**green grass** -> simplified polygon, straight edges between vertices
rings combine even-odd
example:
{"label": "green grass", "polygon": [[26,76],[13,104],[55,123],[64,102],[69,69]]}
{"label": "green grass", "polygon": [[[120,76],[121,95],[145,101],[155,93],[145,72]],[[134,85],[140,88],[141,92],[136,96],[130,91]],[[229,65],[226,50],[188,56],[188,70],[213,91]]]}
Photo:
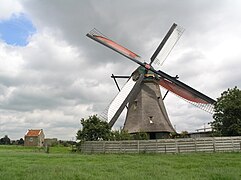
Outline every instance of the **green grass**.
{"label": "green grass", "polygon": [[205,153],[183,154],[95,154],[89,155],[70,152],[71,148],[59,147],[51,147],[49,154],[45,153],[37,148],[33,148],[10,146],[0,146],[0,179],[25,179],[35,179],[33,180],[42,179],[104,179],[185,179],[231,179],[241,179],[241,153]]}

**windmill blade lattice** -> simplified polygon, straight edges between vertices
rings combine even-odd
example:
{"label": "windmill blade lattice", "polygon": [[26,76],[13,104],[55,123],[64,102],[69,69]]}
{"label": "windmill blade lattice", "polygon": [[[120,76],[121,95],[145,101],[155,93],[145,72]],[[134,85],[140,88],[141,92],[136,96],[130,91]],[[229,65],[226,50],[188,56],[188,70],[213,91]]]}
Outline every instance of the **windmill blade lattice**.
{"label": "windmill blade lattice", "polygon": [[[160,81],[160,85],[164,86],[167,89],[173,92],[173,93],[177,93],[180,96],[190,101],[207,104],[214,104],[216,101],[202,93],[198,91],[184,83],[178,80],[174,77],[172,77],[164,72],[160,70],[159,71],[153,70],[152,71],[154,72],[159,75],[160,75],[161,79]],[[163,82],[165,83],[162,83]],[[176,90],[173,90],[174,89]]]}
{"label": "windmill blade lattice", "polygon": [[120,106],[117,111],[116,111],[114,115],[109,122],[109,126],[112,127],[115,123],[123,110],[129,102],[133,101],[137,95],[140,91],[140,86],[144,78],[144,77],[143,73],[134,84],[134,85],[129,93],[126,97],[122,102],[120,105]]}
{"label": "windmill blade lattice", "polygon": [[111,128],[113,126],[120,114],[129,101],[139,92],[139,87],[144,77],[142,74],[136,82],[131,79],[133,78],[129,78],[128,80],[121,89],[120,91],[115,97],[110,104],[100,115],[100,119],[108,122]]}
{"label": "windmill blade lattice", "polygon": [[108,108],[107,117],[107,121],[110,122],[112,118],[113,118],[116,112],[120,107],[122,103],[126,98],[132,89],[134,87],[135,83],[132,79],[131,77],[125,84],[122,88],[121,90],[116,96],[110,104]]}
{"label": "windmill blade lattice", "polygon": [[164,79],[161,79],[159,82],[160,86],[171,92],[175,95],[179,97],[189,103],[203,110],[212,114],[213,112],[214,105],[213,105],[215,101],[213,100],[205,100],[197,96],[190,91],[171,82]]}
{"label": "windmill blade lattice", "polygon": [[94,29],[90,31],[86,36],[94,40],[94,41],[98,42],[107,47],[128,58],[129,59],[136,62],[143,62],[143,61],[139,55],[133,52],[117,43],[113,41],[107,37],[105,36],[96,29]]}
{"label": "windmill blade lattice", "polygon": [[[153,54],[151,58],[151,60],[150,64],[156,69],[160,69],[162,65],[170,53],[173,48],[180,38],[183,33],[185,29],[178,25],[174,23],[171,27],[170,29],[156,50]],[[158,58],[155,57],[159,56],[158,57]]]}

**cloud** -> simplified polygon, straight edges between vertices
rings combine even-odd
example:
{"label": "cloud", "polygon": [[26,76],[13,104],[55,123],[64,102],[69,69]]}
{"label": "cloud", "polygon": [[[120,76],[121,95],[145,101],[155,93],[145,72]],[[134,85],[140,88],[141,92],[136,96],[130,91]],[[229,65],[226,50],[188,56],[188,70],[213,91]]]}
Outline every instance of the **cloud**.
{"label": "cloud", "polygon": [[13,0],[1,0],[0,13],[0,21],[5,19],[9,19],[13,14],[18,14],[23,11],[23,8],[20,2]]}
{"label": "cloud", "polygon": [[[28,38],[28,45],[21,47],[16,47],[0,41],[0,120],[1,126],[0,137],[6,134],[15,139],[22,137],[28,128],[43,128],[47,137],[56,137],[60,139],[72,139],[80,126],[79,120],[90,115],[101,113],[110,102],[117,92],[114,82],[110,77],[112,73],[116,75],[130,75],[137,65],[118,54],[98,44],[85,36],[94,27],[112,39],[139,54],[148,62],[152,54],[174,21],[186,29],[183,35],[163,65],[162,70],[173,76],[179,74],[180,80],[215,99],[223,91],[230,87],[239,86],[240,78],[240,39],[239,34],[241,27],[239,22],[241,14],[239,1],[200,1],[186,0],[181,2],[173,0],[169,1],[122,1],[114,2],[109,0],[99,1],[95,0],[85,1],[32,1],[28,0],[24,1],[4,1],[3,7],[8,7],[5,12],[0,10],[0,19],[8,19],[14,14],[24,13],[29,18],[37,32]],[[190,105],[171,94],[164,100],[172,123],[176,125],[178,131],[186,130],[193,131],[201,127],[206,123],[212,120],[212,116]],[[117,126],[122,126],[120,121]],[[124,83],[123,79],[120,84]]]}

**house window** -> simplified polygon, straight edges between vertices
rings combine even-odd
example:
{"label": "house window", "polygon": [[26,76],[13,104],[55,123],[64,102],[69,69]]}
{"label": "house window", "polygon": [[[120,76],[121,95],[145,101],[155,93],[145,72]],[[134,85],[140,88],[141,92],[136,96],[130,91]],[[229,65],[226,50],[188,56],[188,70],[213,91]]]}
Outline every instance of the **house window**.
{"label": "house window", "polygon": [[30,142],[33,142],[33,138],[31,136],[29,139]]}

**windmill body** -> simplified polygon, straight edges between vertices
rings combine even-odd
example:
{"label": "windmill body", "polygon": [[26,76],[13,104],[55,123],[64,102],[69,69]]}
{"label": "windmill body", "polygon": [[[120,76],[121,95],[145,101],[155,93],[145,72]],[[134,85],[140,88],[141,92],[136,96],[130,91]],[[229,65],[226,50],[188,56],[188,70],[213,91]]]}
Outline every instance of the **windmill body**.
{"label": "windmill body", "polygon": [[129,102],[128,107],[126,119],[124,125],[124,130],[126,130],[130,133],[144,132],[148,133],[150,138],[153,139],[164,137],[168,137],[170,133],[175,131],[170,121],[161,96],[160,88],[156,81],[157,80],[144,80],[141,85],[141,89],[139,93],[134,101]]}
{"label": "windmill body", "polygon": [[140,74],[144,74],[144,78],[140,86],[140,90],[134,99],[128,103],[127,113],[123,129],[129,132],[129,133],[146,132],[152,140],[153,139],[167,137],[170,135],[168,134],[175,132],[175,131],[169,119],[162,97],[160,90],[159,82],[159,78],[154,73],[150,71],[146,71],[141,65],[132,75],[132,79],[137,80],[140,76]]}
{"label": "windmill body", "polygon": [[[127,107],[127,113],[124,125],[124,130],[126,130],[130,133],[145,132],[149,134],[150,139],[153,139],[166,137],[171,133],[175,131],[169,119],[160,90],[160,86],[164,87],[164,88],[196,106],[207,111],[212,112],[213,106],[215,100],[198,91],[173,77],[160,70],[155,70],[160,68],[160,61],[164,62],[166,58],[180,37],[184,30],[179,26],[174,23],[171,27],[150,59],[150,63],[143,62],[140,56],[106,37],[95,29],[86,35],[92,39],[115,51],[131,60],[139,65],[140,65],[133,73],[121,90],[111,103],[109,107],[107,116],[110,127],[114,125],[124,108]],[[161,60],[156,58],[159,53]]]}

